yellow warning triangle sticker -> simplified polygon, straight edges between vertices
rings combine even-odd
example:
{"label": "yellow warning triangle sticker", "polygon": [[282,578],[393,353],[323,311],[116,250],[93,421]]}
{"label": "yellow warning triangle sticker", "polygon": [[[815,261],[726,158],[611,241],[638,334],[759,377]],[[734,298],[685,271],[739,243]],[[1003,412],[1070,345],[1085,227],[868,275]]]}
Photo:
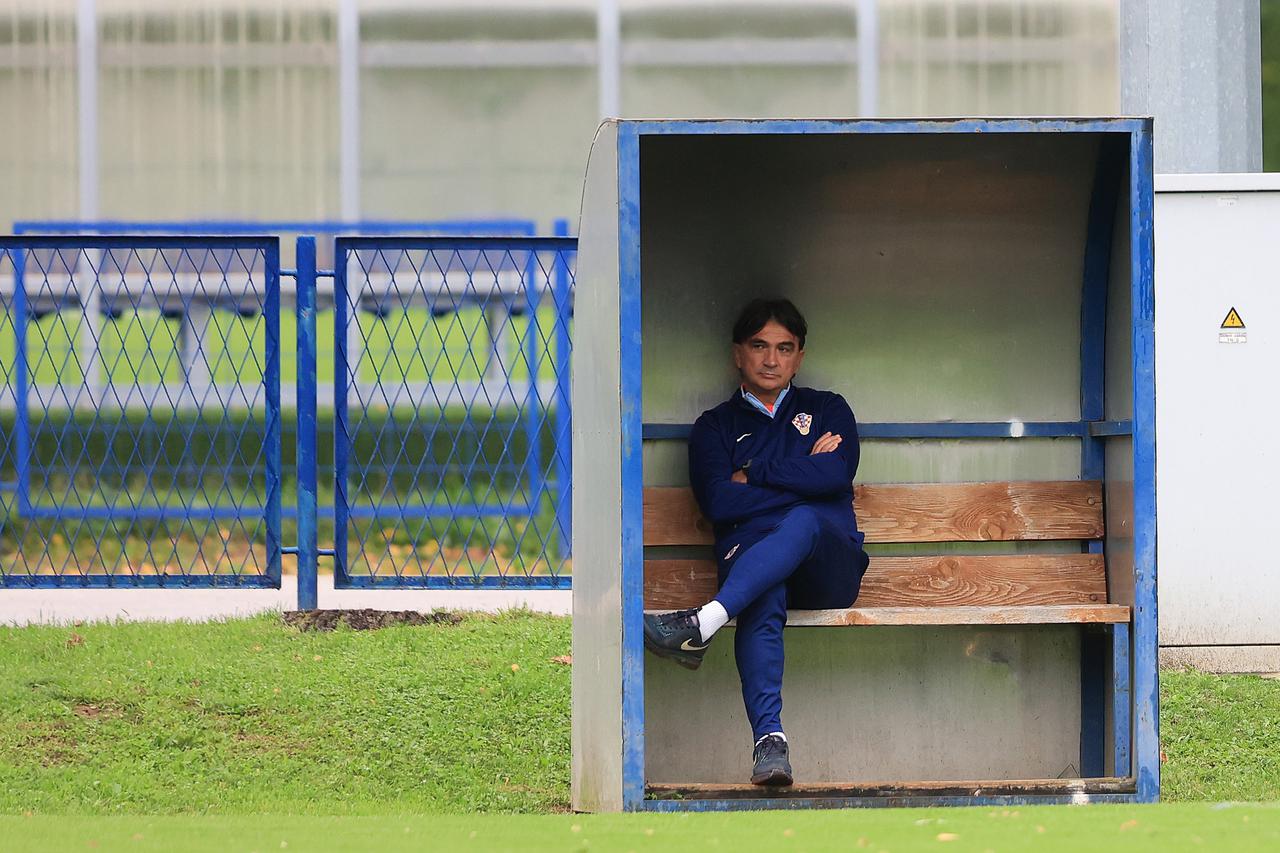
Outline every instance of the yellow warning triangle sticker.
{"label": "yellow warning triangle sticker", "polygon": [[1245,325],[1242,319],[1236,309],[1232,307],[1226,317],[1221,324],[1221,328],[1226,329],[1232,328],[1237,329],[1244,329]]}

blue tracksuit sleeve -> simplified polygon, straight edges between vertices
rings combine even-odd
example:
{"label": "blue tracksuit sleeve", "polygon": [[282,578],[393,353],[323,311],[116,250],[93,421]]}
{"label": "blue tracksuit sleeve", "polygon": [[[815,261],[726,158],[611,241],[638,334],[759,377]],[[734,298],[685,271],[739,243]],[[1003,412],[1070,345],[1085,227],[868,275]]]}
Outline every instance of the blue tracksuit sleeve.
{"label": "blue tracksuit sleeve", "polygon": [[829,432],[842,436],[842,442],[835,451],[799,457],[755,461],[747,470],[749,484],[789,491],[807,497],[822,497],[850,490],[859,463],[860,451],[856,421],[851,409],[843,397],[833,394],[821,414],[820,428],[822,433]]}
{"label": "blue tracksuit sleeve", "polygon": [[794,505],[800,501],[799,495],[772,488],[732,482],[733,466],[727,442],[720,429],[706,417],[702,417],[694,424],[688,444],[690,480],[695,497],[705,516],[715,524],[732,523]]}

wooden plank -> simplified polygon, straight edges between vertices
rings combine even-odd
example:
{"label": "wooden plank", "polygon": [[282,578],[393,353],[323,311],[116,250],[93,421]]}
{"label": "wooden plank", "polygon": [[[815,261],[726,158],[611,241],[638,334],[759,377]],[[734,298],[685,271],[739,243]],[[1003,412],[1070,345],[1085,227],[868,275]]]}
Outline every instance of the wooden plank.
{"label": "wooden plank", "polygon": [[[898,543],[1080,539],[1100,539],[1104,534],[1102,487],[1100,481],[1019,481],[1011,482],[931,484],[867,484],[855,486],[854,504],[860,529],[866,533],[868,543]],[[646,545],[673,545],[712,544],[712,526],[701,514],[689,488],[651,487],[644,489],[644,540]]]}
{"label": "wooden plank", "polygon": [[[1020,554],[988,556],[873,556],[856,603],[861,608],[893,607],[1020,606],[1045,605],[1093,605],[1107,603],[1104,556],[1100,554]],[[699,606],[713,598],[717,589],[717,572],[714,560],[649,560],[645,562],[645,607],[652,609],[676,609]]]}
{"label": "wooden plank", "polygon": [[1009,607],[979,606],[907,607],[857,607],[840,610],[793,610],[788,613],[788,625],[799,627],[841,626],[968,625],[1127,623],[1131,610],[1124,605],[1099,604],[1095,605],[1042,605]]}
{"label": "wooden plank", "polygon": [[814,783],[801,783],[784,787],[759,786],[746,783],[650,783],[646,785],[647,798],[654,799],[757,799],[835,797],[1016,796],[1022,795],[1132,793],[1135,789],[1134,780],[1118,777],[1080,779],[951,781]]}
{"label": "wooden plank", "polygon": [[685,487],[646,487],[643,491],[643,505],[644,545],[667,545],[714,544],[714,537],[711,524],[702,514],[690,488]]}
{"label": "wooden plank", "polygon": [[[1131,620],[1131,609],[1125,605],[1100,604],[1096,605],[1040,605],[1013,607],[975,606],[923,607],[859,607],[825,610],[788,610],[787,627],[909,626],[914,625],[1020,625],[1043,624],[1128,624]],[[665,608],[648,608],[645,612],[665,612]]]}
{"label": "wooden plank", "polygon": [[1015,540],[1095,539],[1104,535],[1102,487],[1100,481],[1070,481],[1036,482],[1025,481],[963,484],[869,485],[855,489],[855,504],[861,528],[872,542],[1004,541]]}
{"label": "wooden plank", "polygon": [[700,606],[711,600],[718,589],[718,578],[716,562],[712,560],[672,560],[645,560],[644,565],[644,605],[646,609],[680,609]]}

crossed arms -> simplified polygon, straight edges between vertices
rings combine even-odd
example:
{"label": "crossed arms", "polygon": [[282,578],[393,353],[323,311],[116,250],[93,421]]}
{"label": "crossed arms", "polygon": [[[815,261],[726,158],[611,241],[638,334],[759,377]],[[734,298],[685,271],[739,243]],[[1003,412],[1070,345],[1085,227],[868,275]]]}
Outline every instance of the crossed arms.
{"label": "crossed arms", "polygon": [[735,470],[731,455],[733,438],[725,435],[708,417],[700,418],[694,426],[689,443],[690,477],[695,497],[709,520],[716,524],[737,522],[813,499],[827,497],[849,490],[859,462],[859,446],[856,422],[848,405],[839,395],[832,395],[819,420],[827,431],[817,440],[810,455],[775,459],[754,459],[745,470]]}

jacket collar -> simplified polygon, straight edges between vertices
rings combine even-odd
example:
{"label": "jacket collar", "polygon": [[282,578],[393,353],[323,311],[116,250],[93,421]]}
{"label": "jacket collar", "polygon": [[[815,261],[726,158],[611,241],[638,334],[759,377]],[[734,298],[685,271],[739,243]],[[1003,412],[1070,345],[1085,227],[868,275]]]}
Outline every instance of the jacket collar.
{"label": "jacket collar", "polygon": [[[772,419],[777,420],[790,412],[795,406],[795,401],[801,388],[793,383],[788,386],[788,390],[776,407]],[[740,385],[733,393],[729,401],[741,409],[757,416],[769,419],[769,416],[761,412],[745,399]]]}

